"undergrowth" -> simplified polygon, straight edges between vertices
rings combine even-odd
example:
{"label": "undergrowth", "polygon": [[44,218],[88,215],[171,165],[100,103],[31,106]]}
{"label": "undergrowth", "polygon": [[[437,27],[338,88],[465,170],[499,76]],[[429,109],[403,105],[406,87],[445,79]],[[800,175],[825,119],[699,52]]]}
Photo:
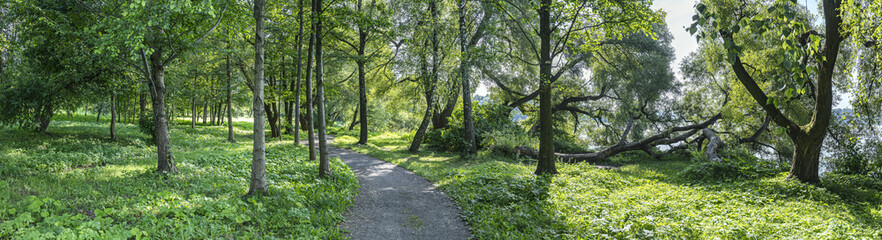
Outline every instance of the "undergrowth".
{"label": "undergrowth", "polygon": [[684,176],[679,173],[693,163],[688,159],[661,161],[637,159],[620,160],[622,167],[612,170],[601,169],[589,164],[558,164],[559,174],[551,178],[533,176],[534,163],[490,154],[482,154],[466,159],[454,154],[425,151],[415,154],[406,152],[411,135],[395,133],[371,134],[368,145],[356,145],[357,138],[339,135],[335,140],[338,145],[348,147],[409,169],[433,182],[455,200],[462,209],[462,215],[478,239],[881,239],[882,233],[882,183],[875,179],[841,175],[826,175],[817,186],[783,179],[784,173],[736,178],[726,181],[699,181]]}
{"label": "undergrowth", "polygon": [[281,238],[333,239],[344,238],[343,232],[335,227],[342,219],[342,215],[350,204],[358,184],[354,175],[338,158],[331,161],[333,178],[317,178],[317,162],[308,160],[306,148],[296,144],[287,136],[285,140],[267,139],[267,177],[270,193],[266,196],[243,198],[248,186],[251,156],[250,123],[236,122],[235,127],[237,143],[226,142],[226,126],[171,126],[172,152],[181,173],[165,175],[154,173],[156,166],[155,148],[149,143],[150,137],[131,124],[118,124],[118,141],[108,141],[107,123],[76,117],[53,122],[47,135],[6,128],[0,131],[0,239],[146,239],[196,239],[241,238],[248,239]]}

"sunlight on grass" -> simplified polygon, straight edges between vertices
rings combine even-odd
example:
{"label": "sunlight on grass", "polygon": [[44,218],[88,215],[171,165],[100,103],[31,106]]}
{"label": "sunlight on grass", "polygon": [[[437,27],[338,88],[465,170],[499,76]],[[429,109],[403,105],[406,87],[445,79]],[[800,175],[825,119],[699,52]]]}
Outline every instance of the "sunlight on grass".
{"label": "sunlight on grass", "polygon": [[686,160],[662,161],[637,160],[613,170],[599,169],[589,164],[558,164],[560,174],[550,179],[533,176],[534,162],[528,159],[522,161],[485,153],[475,159],[463,160],[459,155],[426,151],[414,154],[403,151],[409,144],[406,134],[383,133],[371,136],[369,145],[357,145],[354,136],[339,136],[335,141],[339,144],[407,168],[435,183],[457,202],[477,238],[502,239],[766,239],[882,239],[882,184],[877,181],[831,176],[817,186],[785,180],[781,174],[777,177],[726,182],[693,182],[677,174],[691,164]]}
{"label": "sunlight on grass", "polygon": [[252,144],[245,134],[250,134],[250,123],[235,122],[238,143],[227,143],[226,126],[200,126],[191,130],[188,125],[171,125],[172,153],[182,173],[165,175],[156,174],[155,147],[150,146],[151,140],[132,124],[118,124],[118,141],[108,141],[107,121],[94,122],[94,118],[76,116],[53,121],[46,136],[16,129],[2,129],[0,136],[0,238],[60,238],[133,239],[138,236],[161,239],[288,238],[343,238],[343,231],[334,227],[341,221],[344,211],[350,206],[357,187],[357,180],[347,166],[337,159],[331,161],[333,178],[318,179],[318,162],[307,160],[306,148],[294,143],[289,136],[284,141],[269,139],[267,145],[267,177],[271,195],[242,199],[249,184]]}

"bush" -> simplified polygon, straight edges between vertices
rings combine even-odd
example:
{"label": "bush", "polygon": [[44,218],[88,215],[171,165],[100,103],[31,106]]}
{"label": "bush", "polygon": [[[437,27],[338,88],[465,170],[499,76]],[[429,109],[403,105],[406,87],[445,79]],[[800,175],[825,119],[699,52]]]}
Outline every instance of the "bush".
{"label": "bush", "polygon": [[689,166],[679,173],[681,177],[692,180],[701,181],[730,181],[744,179],[755,179],[774,176],[785,169],[785,166],[778,162],[769,161],[757,158],[744,148],[737,147],[735,148],[727,148],[721,151],[721,162],[716,162],[708,161],[703,151],[695,151],[691,152],[693,164]]}
{"label": "bush", "polygon": [[[513,122],[509,116],[511,108],[505,105],[499,104],[480,104],[474,103],[474,117],[475,137],[479,149],[486,147],[485,138],[495,131],[501,131],[512,134],[524,131]],[[430,129],[427,133],[424,142],[445,151],[460,152],[466,147],[466,141],[464,135],[462,108],[459,106],[449,118],[449,124],[447,129]]]}
{"label": "bush", "polygon": [[138,126],[140,131],[152,137],[151,138],[151,139],[155,139],[155,130],[154,117],[152,113],[147,113],[144,117],[139,119]]}
{"label": "bush", "polygon": [[829,139],[825,145],[829,147],[829,151],[831,156],[827,162],[831,171],[835,173],[853,175],[863,175],[872,177],[878,179],[882,179],[882,140],[873,137],[869,134],[860,132],[861,126],[857,126],[856,123],[835,123],[830,126],[830,135]]}

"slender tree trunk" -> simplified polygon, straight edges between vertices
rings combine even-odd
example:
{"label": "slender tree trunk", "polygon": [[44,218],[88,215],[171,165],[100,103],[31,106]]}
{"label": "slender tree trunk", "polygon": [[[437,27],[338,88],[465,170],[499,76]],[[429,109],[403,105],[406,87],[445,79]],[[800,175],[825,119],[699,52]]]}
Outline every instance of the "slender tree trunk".
{"label": "slender tree trunk", "polygon": [[207,102],[203,102],[205,103],[202,103],[203,108],[202,109],[202,121],[203,125],[205,125],[207,124],[208,106]]}
{"label": "slender tree trunk", "polygon": [[424,87],[427,105],[424,117],[416,133],[409,149],[410,152],[417,152],[419,149],[423,138],[433,116],[434,106],[434,94],[438,77],[437,73],[439,65],[439,61],[438,57],[439,46],[437,30],[437,19],[438,15],[437,4],[437,0],[431,0],[429,4],[429,10],[431,14],[431,26],[432,32],[431,36],[432,56],[432,67],[431,74],[427,74],[427,65],[425,55],[421,59],[425,85]]}
{"label": "slender tree trunk", "polygon": [[118,118],[116,109],[115,98],[114,94],[111,93],[111,111],[110,132],[110,140],[116,140],[116,123]]}
{"label": "slender tree trunk", "polygon": [[295,100],[293,108],[293,116],[296,116],[298,119],[294,123],[294,127],[295,143],[299,145],[300,139],[300,105],[301,83],[302,71],[301,73],[302,57],[302,49],[303,27],[303,0],[300,0],[299,3],[298,22],[299,24],[297,40],[297,49],[295,86],[294,87],[294,96]]}
{"label": "slender tree trunk", "polygon": [[[227,111],[226,113],[227,117],[228,133],[228,142],[236,142],[234,137],[232,115],[231,99],[232,91],[232,81],[231,60],[230,53],[228,53],[226,59],[227,86],[226,91],[226,107]],[[230,50],[231,46],[230,40],[228,40],[227,50]]]}
{"label": "slender tree trunk", "polygon": [[197,110],[196,102],[196,98],[194,97],[192,98],[191,99],[191,107],[192,111],[191,124],[191,129],[195,129],[195,124],[197,120],[197,114],[196,110]]}
{"label": "slender tree trunk", "polygon": [[145,95],[142,91],[139,95],[139,121],[145,118],[146,99],[146,93]]}
{"label": "slender tree trunk", "polygon": [[540,45],[540,97],[540,111],[539,115],[540,141],[539,157],[537,167],[535,174],[539,175],[548,174],[557,174],[554,155],[554,147],[552,117],[552,105],[551,98],[552,94],[551,75],[550,39],[552,34],[550,25],[550,9],[552,2],[551,0],[541,0],[538,12],[540,19],[539,27]]}
{"label": "slender tree trunk", "polygon": [[316,56],[316,65],[315,70],[318,112],[318,129],[319,153],[320,157],[319,166],[319,176],[327,176],[330,174],[329,159],[327,148],[326,134],[324,98],[323,83],[323,54],[322,50],[323,44],[322,29],[323,11],[322,9],[323,5],[322,0],[314,0],[314,9],[316,9],[318,16],[316,17],[315,34],[315,40],[316,48],[315,52]]}
{"label": "slender tree trunk", "polygon": [[103,103],[99,103],[97,107],[97,113],[96,122],[99,122],[100,121],[100,117],[103,109]]}
{"label": "slender tree trunk", "polygon": [[[358,30],[359,38],[358,55],[359,57],[357,61],[359,84],[359,117],[360,127],[359,144],[367,144],[368,136],[368,121],[366,88],[365,69],[365,47],[368,35],[363,26],[359,23]],[[362,12],[362,0],[358,0],[358,12]]]}
{"label": "slender tree trunk", "polygon": [[45,134],[48,127],[54,114],[54,110],[52,104],[50,103],[43,108],[42,113],[38,119],[40,124],[38,129],[37,130],[41,133]]}
{"label": "slender tree trunk", "polygon": [[163,48],[159,47],[154,49],[150,57],[151,73],[151,96],[153,107],[155,131],[154,133],[157,147],[157,171],[161,173],[178,172],[176,165],[170,152],[170,145],[168,127],[168,118],[166,114],[165,101],[165,94],[166,90],[164,82],[164,65],[162,61]]}
{"label": "slender tree trunk", "polygon": [[306,77],[305,91],[306,97],[306,121],[309,156],[309,160],[316,160],[315,149],[314,136],[313,105],[312,82],[312,65],[315,41],[316,35],[313,27],[313,32],[310,37],[307,56]]}
{"label": "slender tree trunk", "polygon": [[356,109],[356,111],[354,111],[352,119],[349,127],[348,130],[351,131],[354,129],[355,125],[357,125],[359,122],[358,117],[359,113],[359,109]]}
{"label": "slender tree trunk", "polygon": [[248,195],[259,194],[267,194],[267,188],[265,167],[266,161],[265,157],[264,102],[264,88],[263,84],[264,74],[264,48],[265,44],[264,21],[264,9],[266,2],[265,0],[254,0],[254,16],[256,23],[255,46],[254,81],[254,90],[253,107],[254,111],[253,146],[253,156],[251,170],[251,178]]}

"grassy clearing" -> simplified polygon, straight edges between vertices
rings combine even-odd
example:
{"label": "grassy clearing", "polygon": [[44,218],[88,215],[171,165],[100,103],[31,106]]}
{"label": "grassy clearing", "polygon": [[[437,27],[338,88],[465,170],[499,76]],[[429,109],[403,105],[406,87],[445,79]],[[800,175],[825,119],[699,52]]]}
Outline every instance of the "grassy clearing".
{"label": "grassy clearing", "polygon": [[166,175],[156,174],[155,147],[151,146],[147,135],[140,133],[135,125],[123,124],[118,126],[118,141],[108,141],[108,124],[104,121],[96,123],[94,117],[73,117],[53,122],[47,135],[6,128],[0,130],[0,239],[35,239],[46,238],[99,239],[152,238],[161,239],[274,238],[343,238],[343,232],[334,227],[342,220],[342,214],[350,204],[358,184],[354,175],[339,159],[332,159],[331,166],[334,176],[327,179],[317,178],[317,162],[309,161],[306,148],[298,145],[289,136],[283,141],[267,139],[267,178],[270,188],[270,196],[242,199],[248,187],[251,156],[250,123],[236,122],[235,127],[238,143],[226,143],[226,126],[201,126],[191,130],[188,125],[172,125],[172,151],[181,173]]}
{"label": "grassy clearing", "polygon": [[560,174],[552,178],[535,177],[532,173],[535,164],[483,153],[472,159],[462,159],[458,155],[426,151],[416,154],[406,153],[412,135],[391,133],[372,135],[367,146],[355,144],[355,135],[341,131],[335,141],[339,144],[407,168],[437,184],[463,208],[463,216],[478,239],[852,239],[882,239],[882,183],[875,180],[850,176],[826,176],[818,186],[783,180],[783,174],[776,177],[726,182],[700,182],[690,181],[678,174],[692,163],[688,161],[655,161],[625,160],[625,165],[616,170],[603,170],[588,164],[558,164]]}

